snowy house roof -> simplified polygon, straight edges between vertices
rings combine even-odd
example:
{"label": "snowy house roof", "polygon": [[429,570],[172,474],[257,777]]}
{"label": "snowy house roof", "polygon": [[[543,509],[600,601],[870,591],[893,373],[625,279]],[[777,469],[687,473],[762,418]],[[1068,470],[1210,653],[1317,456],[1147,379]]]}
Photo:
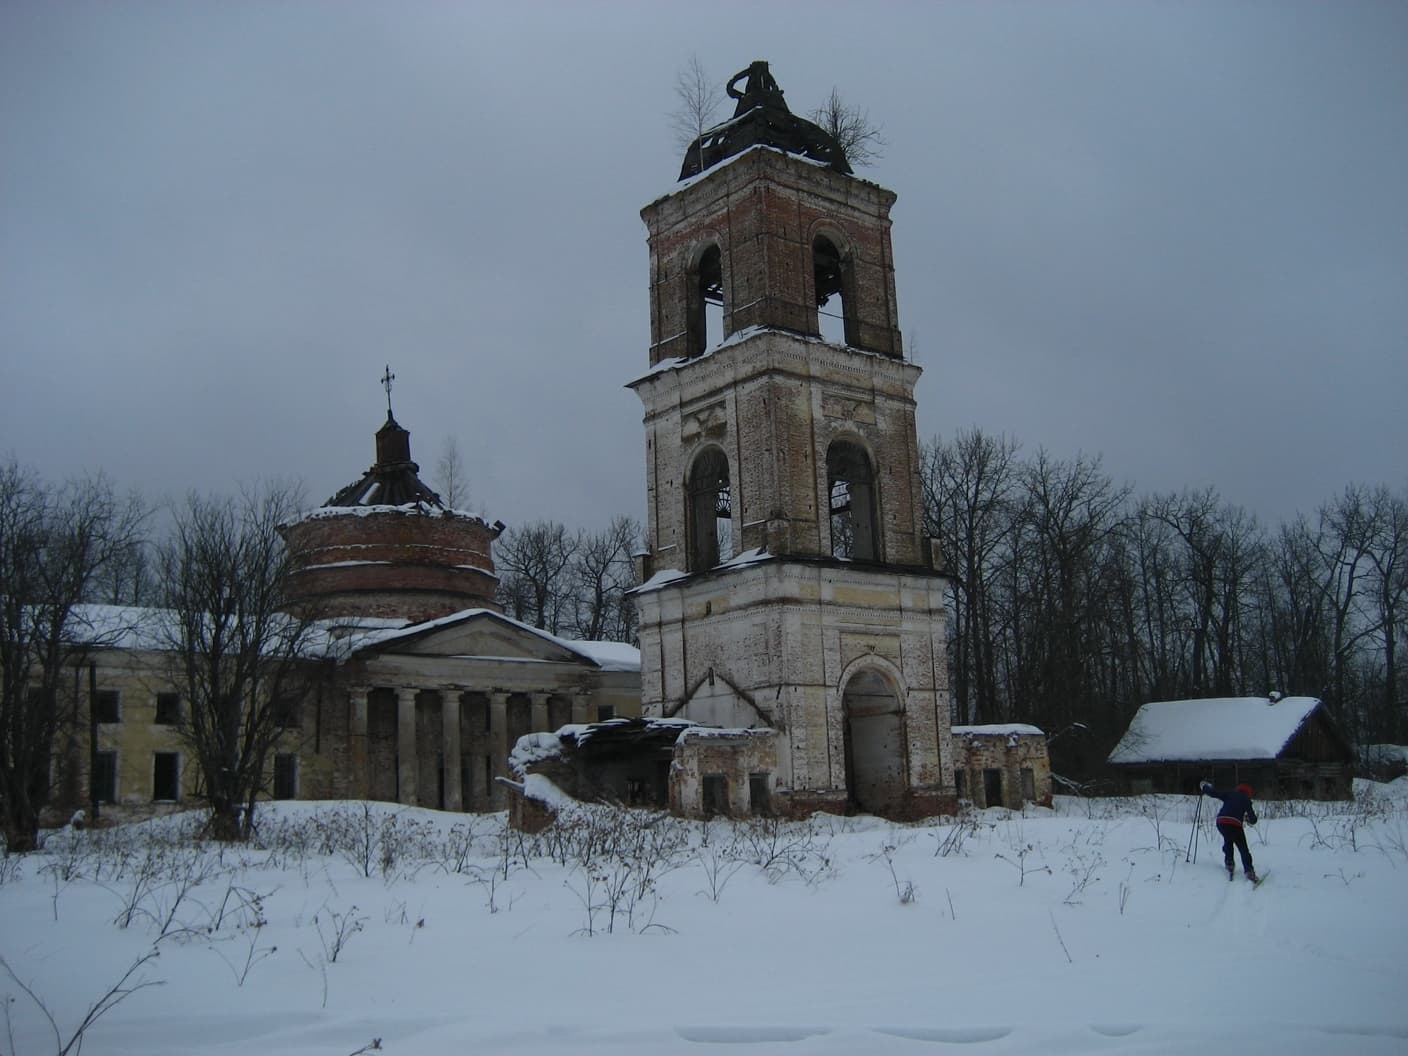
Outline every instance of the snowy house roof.
{"label": "snowy house roof", "polygon": [[1180,761],[1276,759],[1321,703],[1317,697],[1296,696],[1211,698],[1147,703],[1140,708],[1122,739],[1108,757],[1110,764],[1127,764]]}

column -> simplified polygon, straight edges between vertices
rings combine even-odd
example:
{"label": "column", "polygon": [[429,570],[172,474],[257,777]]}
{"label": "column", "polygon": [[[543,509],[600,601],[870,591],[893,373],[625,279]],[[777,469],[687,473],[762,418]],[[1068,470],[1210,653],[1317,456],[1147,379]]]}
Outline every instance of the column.
{"label": "column", "polygon": [[548,711],[548,698],[549,694],[541,692],[530,693],[530,724],[532,732],[544,732],[549,730]]}
{"label": "column", "polygon": [[443,731],[442,740],[442,753],[445,791],[444,804],[446,810],[459,811],[464,809],[461,792],[461,701],[459,688],[451,686],[441,689]]}
{"label": "column", "polygon": [[[489,750],[491,773],[493,777],[504,776],[507,772],[507,757],[509,749],[507,742],[507,701],[510,694],[503,691],[494,691],[490,693],[489,711],[490,719]],[[491,787],[489,802],[490,809],[496,810],[504,808],[506,802],[506,793],[501,785],[494,783]]]}
{"label": "column", "polygon": [[397,768],[398,784],[397,797],[400,804],[419,805],[417,789],[418,759],[416,747],[416,692],[414,688],[398,687],[396,691],[398,724],[397,729]]}
{"label": "column", "polygon": [[571,698],[571,721],[575,724],[585,724],[589,722],[589,697],[584,694],[574,694]]}
{"label": "column", "polygon": [[349,688],[349,722],[350,762],[344,793],[349,798],[370,798],[370,770],[368,744],[368,719],[369,697],[373,688],[369,686],[354,686]]}

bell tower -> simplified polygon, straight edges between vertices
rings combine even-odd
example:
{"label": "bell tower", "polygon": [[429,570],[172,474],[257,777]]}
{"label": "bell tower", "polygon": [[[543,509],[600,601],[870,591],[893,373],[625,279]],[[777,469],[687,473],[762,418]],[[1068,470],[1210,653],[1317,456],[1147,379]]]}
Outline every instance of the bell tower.
{"label": "bell tower", "polygon": [[898,324],[889,213],[895,194],[853,174],[841,146],[821,128],[791,113],[765,62],[756,62],[728,82],[736,114],[688,147],[678,188],[644,208],[650,260],[651,342],[648,373],[631,383],[645,409],[649,549],[639,603],[644,712],[725,726],[773,729],[779,741],[776,771],[768,776],[770,804],[792,811],[857,809],[900,818],[935,813],[954,804],[946,679],[942,567],[923,529],[914,389],[921,370],[904,359]]}

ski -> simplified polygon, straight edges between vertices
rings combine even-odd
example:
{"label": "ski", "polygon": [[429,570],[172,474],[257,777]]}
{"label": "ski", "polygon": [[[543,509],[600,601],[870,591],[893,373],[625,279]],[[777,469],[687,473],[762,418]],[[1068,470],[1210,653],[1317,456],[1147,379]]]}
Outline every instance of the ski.
{"label": "ski", "polygon": [[1253,881],[1253,887],[1256,888],[1261,886],[1270,874],[1267,872],[1262,872],[1257,875],[1257,879]]}

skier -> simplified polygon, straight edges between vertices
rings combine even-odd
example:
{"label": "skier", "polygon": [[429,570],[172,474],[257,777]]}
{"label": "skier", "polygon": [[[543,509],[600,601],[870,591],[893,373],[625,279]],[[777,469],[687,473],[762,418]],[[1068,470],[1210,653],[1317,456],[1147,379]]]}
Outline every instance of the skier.
{"label": "skier", "polygon": [[1229,880],[1234,878],[1233,848],[1238,849],[1246,878],[1255,883],[1258,879],[1249,850],[1243,824],[1255,825],[1258,819],[1252,804],[1252,787],[1244,783],[1229,791],[1218,790],[1206,779],[1200,783],[1201,792],[1223,802],[1216,819],[1216,826],[1223,839],[1223,854]]}

